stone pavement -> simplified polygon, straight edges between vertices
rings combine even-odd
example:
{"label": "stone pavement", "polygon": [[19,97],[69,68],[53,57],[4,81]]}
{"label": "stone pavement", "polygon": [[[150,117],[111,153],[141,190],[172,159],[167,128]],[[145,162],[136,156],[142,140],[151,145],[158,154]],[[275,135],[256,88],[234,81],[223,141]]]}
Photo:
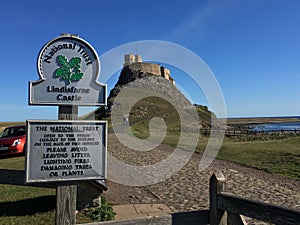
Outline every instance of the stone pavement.
{"label": "stone pavement", "polygon": [[113,206],[113,209],[116,214],[115,219],[116,220],[122,220],[131,219],[149,216],[155,216],[172,213],[172,211],[167,205],[163,204],[128,204],[126,205],[117,205]]}

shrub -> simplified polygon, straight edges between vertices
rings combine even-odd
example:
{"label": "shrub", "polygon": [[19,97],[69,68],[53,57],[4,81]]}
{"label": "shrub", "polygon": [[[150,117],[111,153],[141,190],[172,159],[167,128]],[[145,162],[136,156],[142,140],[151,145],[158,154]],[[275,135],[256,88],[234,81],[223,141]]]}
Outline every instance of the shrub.
{"label": "shrub", "polygon": [[116,213],[114,212],[111,204],[107,202],[105,197],[103,196],[101,196],[101,204],[99,207],[91,208],[87,209],[86,214],[89,217],[94,221],[100,222],[101,221],[108,221],[113,220]]}

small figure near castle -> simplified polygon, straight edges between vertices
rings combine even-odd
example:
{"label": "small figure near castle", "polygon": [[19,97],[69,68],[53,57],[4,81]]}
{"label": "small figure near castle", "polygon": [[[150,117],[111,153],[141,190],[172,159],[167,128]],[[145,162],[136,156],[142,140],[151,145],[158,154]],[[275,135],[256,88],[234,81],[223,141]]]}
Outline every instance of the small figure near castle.
{"label": "small figure near castle", "polygon": [[123,120],[125,125],[129,125],[129,114],[124,114],[123,116]]}

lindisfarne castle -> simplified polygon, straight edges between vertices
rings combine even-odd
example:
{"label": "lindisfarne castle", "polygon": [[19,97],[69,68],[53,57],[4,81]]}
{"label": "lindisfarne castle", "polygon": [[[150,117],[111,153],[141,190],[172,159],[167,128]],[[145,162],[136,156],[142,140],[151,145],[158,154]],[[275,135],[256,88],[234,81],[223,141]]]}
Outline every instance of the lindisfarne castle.
{"label": "lindisfarne castle", "polygon": [[126,54],[124,57],[124,65],[123,63],[124,69],[128,69],[132,71],[135,71],[146,74],[150,74],[163,77],[168,80],[172,82],[173,85],[175,85],[175,81],[170,75],[170,70],[164,67],[154,63],[144,62],[142,61],[142,57],[139,55],[135,55],[131,53],[130,54]]}

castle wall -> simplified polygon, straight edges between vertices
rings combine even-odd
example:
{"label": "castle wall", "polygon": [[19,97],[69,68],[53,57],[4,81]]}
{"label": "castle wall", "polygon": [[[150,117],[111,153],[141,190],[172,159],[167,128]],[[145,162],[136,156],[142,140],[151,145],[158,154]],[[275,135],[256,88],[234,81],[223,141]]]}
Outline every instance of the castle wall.
{"label": "castle wall", "polygon": [[154,75],[161,76],[168,80],[172,82],[175,87],[175,83],[174,79],[170,76],[170,70],[158,64],[149,63],[145,62],[142,62],[142,60],[141,56],[137,55],[133,55],[131,52],[130,54],[124,55],[124,67],[128,67],[130,70],[135,71],[140,71],[144,73],[149,73]]}
{"label": "castle wall", "polygon": [[127,66],[132,70],[139,71],[139,70],[144,72],[145,73],[150,73],[159,76],[161,76],[161,69],[160,65],[156,64],[149,63],[143,62],[137,62],[139,63],[134,63]]}

